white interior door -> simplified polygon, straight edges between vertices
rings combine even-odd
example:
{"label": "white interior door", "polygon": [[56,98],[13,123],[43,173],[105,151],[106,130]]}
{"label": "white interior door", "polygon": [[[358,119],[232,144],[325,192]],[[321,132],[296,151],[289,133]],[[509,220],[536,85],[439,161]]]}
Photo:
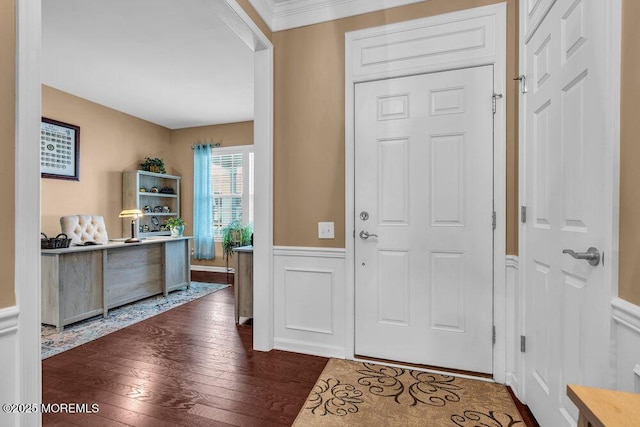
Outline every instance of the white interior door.
{"label": "white interior door", "polygon": [[[605,1],[557,0],[523,48],[528,91],[523,97],[524,140],[520,144],[525,151],[524,190],[527,219],[522,228],[521,267],[524,282],[526,346],[525,359],[526,401],[542,426],[576,425],[578,412],[566,395],[566,383],[601,386],[607,370],[607,309],[610,289],[607,257],[607,210],[612,210],[605,185],[612,166],[607,164],[606,138],[605,113]],[[585,252],[594,246],[606,259],[593,266],[586,260],[575,259],[562,251]],[[524,28],[536,28],[530,23]]]}
{"label": "white interior door", "polygon": [[356,315],[355,346],[356,355],[488,373],[492,372],[493,246],[492,214],[493,210],[493,66],[486,66],[356,84],[355,93],[355,258],[356,262],[355,285]]}

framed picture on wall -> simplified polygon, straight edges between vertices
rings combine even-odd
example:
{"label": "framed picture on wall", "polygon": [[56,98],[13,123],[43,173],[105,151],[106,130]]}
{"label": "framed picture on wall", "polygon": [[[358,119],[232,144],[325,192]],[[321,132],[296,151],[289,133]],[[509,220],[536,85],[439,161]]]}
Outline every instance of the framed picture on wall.
{"label": "framed picture on wall", "polygon": [[79,166],[80,128],[81,127],[42,117],[41,122],[41,148],[40,155],[41,177],[79,181]]}

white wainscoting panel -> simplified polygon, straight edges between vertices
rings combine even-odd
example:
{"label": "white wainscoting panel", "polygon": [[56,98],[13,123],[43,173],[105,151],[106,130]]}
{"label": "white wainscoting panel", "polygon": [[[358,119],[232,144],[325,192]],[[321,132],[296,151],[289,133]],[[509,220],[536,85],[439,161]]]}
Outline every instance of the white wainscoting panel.
{"label": "white wainscoting panel", "polygon": [[[20,402],[17,375],[19,371],[17,356],[17,345],[18,317],[19,311],[16,306],[0,309],[0,378],[2,378],[0,389],[0,403],[33,403],[31,402]],[[4,411],[0,411],[0,426],[11,426],[18,425],[18,415],[5,413]]]}
{"label": "white wainscoting panel", "polygon": [[516,256],[508,255],[505,262],[506,288],[506,330],[505,334],[506,348],[506,385],[510,386],[518,399],[524,402],[524,374],[523,355],[520,351],[520,335],[523,335],[524,304],[522,291],[520,287],[519,274],[519,258]]}
{"label": "white wainscoting panel", "polygon": [[615,388],[619,390],[631,392],[640,392],[640,307],[619,298],[612,299],[612,309],[613,325],[611,349],[612,355],[612,362],[614,369],[616,383]]}
{"label": "white wainscoting panel", "polygon": [[345,358],[345,249],[294,247],[274,247],[274,345],[277,349],[324,356]]}

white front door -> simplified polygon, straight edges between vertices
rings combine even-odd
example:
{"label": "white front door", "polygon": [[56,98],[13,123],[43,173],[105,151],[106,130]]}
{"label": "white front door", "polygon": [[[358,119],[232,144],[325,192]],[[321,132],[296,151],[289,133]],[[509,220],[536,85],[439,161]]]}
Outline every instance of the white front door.
{"label": "white front door", "polygon": [[[528,92],[523,95],[522,114],[524,129],[521,145],[525,158],[523,172],[526,221],[522,228],[521,267],[524,282],[526,343],[525,366],[526,401],[542,426],[576,425],[578,412],[566,395],[567,383],[602,386],[607,373],[608,327],[607,307],[610,301],[610,269],[607,233],[607,212],[612,209],[606,186],[611,169],[607,154],[606,118],[605,43],[606,38],[605,1],[557,0],[524,46],[524,65]],[[605,259],[593,266],[586,260],[574,258],[563,250],[585,253],[594,246]],[[524,21],[525,28],[535,28],[534,24]]]}
{"label": "white front door", "polygon": [[355,355],[487,373],[492,373],[493,254],[493,115],[492,110],[493,66],[472,68],[355,84],[355,258],[356,262],[355,285],[356,314]]}

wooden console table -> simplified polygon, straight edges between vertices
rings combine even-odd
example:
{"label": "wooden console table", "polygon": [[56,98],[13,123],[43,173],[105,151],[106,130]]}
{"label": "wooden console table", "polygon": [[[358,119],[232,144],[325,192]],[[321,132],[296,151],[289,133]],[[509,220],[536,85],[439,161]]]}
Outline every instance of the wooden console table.
{"label": "wooden console table", "polygon": [[111,242],[103,245],[83,246],[73,246],[63,249],[41,250],[41,279],[42,296],[41,311],[42,323],[55,325],[59,332],[66,325],[101,314],[106,317],[109,309],[161,293],[167,296],[168,292],[184,286],[190,286],[190,237],[153,237],[137,243]]}
{"label": "wooden console table", "polygon": [[627,427],[636,425],[640,425],[640,394],[581,386],[573,385],[567,385],[567,394],[571,401],[579,408],[579,414],[578,427]]}
{"label": "wooden console table", "polygon": [[235,309],[235,321],[238,325],[240,316],[245,317],[253,317],[253,246],[234,247],[235,257],[234,289]]}

